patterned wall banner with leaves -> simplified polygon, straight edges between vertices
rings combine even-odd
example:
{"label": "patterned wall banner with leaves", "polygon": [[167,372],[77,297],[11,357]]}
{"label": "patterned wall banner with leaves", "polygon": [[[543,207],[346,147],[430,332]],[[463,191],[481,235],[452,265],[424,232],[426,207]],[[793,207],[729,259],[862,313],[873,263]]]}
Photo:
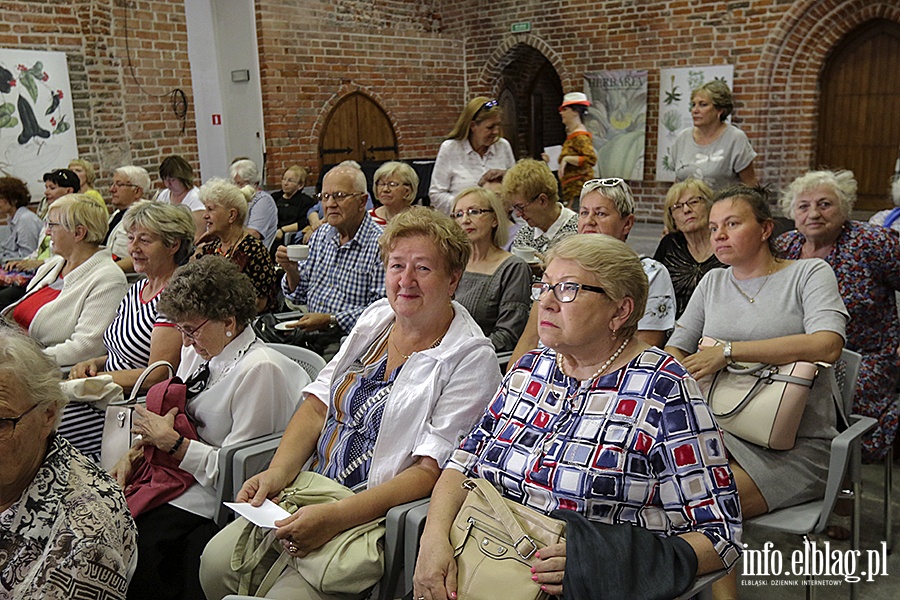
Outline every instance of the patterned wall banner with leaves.
{"label": "patterned wall banner with leaves", "polygon": [[709,66],[665,69],[660,70],[659,118],[656,175],[656,181],[675,181],[675,172],[670,150],[680,132],[692,126],[691,109],[691,91],[714,79],[724,80],[729,86],[733,88],[733,65],[728,65]]}
{"label": "patterned wall banner with leaves", "polygon": [[27,183],[34,202],[43,196],[42,174],[51,170],[66,166],[70,160],[78,157],[77,144],[73,122],[73,109],[66,57],[64,52],[47,52],[12,49],[0,49],[0,173],[20,178]]}
{"label": "patterned wall banner with leaves", "polygon": [[648,72],[644,70],[609,70],[584,75],[584,91],[592,103],[584,120],[586,126],[593,135],[593,142],[598,158],[598,174],[603,177],[619,177],[631,181],[643,179],[646,126]]}

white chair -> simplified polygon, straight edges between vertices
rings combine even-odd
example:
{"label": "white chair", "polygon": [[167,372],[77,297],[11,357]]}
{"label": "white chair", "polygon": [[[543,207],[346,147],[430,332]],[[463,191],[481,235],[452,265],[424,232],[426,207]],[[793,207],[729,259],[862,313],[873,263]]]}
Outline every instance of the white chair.
{"label": "white chair", "polygon": [[[841,492],[846,477],[852,487],[850,498],[852,502],[852,529],[851,546],[853,550],[859,551],[859,535],[861,478],[860,442],[863,435],[876,426],[875,419],[852,414],[852,400],[855,390],[861,356],[857,353],[845,349],[835,367],[835,373],[849,426],[832,440],[830,460],[824,498],[778,510],[745,520],[745,525],[758,526],[798,535],[808,542],[810,534],[822,532]],[[812,598],[816,588],[811,583],[812,578],[810,574],[805,596]],[[856,599],[858,591],[855,583],[850,583],[851,598]]]}
{"label": "white chair", "polygon": [[267,346],[280,352],[289,358],[300,364],[309,375],[311,380],[315,380],[319,372],[325,367],[327,363],[324,358],[309,349],[287,344],[273,343],[267,343]]}

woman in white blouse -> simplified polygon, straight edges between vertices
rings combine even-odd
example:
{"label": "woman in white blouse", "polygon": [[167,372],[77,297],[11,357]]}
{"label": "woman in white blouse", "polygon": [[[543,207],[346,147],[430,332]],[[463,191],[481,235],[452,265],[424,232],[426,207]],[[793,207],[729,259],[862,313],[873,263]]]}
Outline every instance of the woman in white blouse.
{"label": "woman in white blouse", "polygon": [[448,215],[458,193],[467,188],[501,180],[506,170],[516,164],[510,143],[501,137],[501,112],[497,101],[479,96],[470,100],[439,150],[434,166],[429,193],[432,207]]}
{"label": "woman in white blouse", "polygon": [[194,478],[192,484],[174,499],[138,514],[135,520],[139,530],[138,565],[129,589],[128,598],[203,598],[198,576],[200,554],[205,544],[218,530],[213,520],[216,509],[215,486],[218,475],[218,451],[222,447],[284,430],[298,403],[300,389],[311,381],[301,366],[259,341],[250,324],[256,313],[256,294],[250,279],[223,257],[209,257],[179,268],[162,293],[158,308],[180,331],[184,345],[177,374],[188,386],[185,412],[196,428],[198,439],[187,439],[174,428],[175,410],[161,416],[138,407],[134,433],[141,435],[141,441],[120,460],[111,472],[125,491],[130,504],[138,494],[154,494],[152,489],[133,489],[129,480],[144,458],[144,446],[152,446],[174,457],[180,469]]}

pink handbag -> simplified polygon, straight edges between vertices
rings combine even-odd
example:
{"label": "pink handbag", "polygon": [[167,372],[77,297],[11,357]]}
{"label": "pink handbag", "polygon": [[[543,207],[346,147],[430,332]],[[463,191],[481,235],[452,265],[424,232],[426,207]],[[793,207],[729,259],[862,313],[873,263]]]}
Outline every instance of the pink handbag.
{"label": "pink handbag", "polygon": [[[788,450],[793,448],[801,419],[818,372],[817,364],[801,361],[778,366],[763,363],[745,364],[735,363],[698,382],[718,423],[723,430],[752,443],[774,450]],[[717,340],[705,337],[701,340],[700,348],[722,344]]]}

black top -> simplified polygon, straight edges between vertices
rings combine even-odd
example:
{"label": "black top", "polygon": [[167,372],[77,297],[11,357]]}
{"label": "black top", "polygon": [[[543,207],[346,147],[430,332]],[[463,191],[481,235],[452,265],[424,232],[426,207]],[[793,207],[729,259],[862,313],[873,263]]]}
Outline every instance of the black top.
{"label": "black top", "polygon": [[684,311],[693,292],[703,275],[715,268],[722,268],[726,266],[719,261],[714,254],[702,263],[698,263],[689,252],[687,241],[683,233],[675,232],[665,236],[660,242],[653,258],[664,265],[669,272],[674,288],[676,300],[676,319],[680,317]]}
{"label": "black top", "polygon": [[277,207],[278,213],[278,229],[294,223],[298,223],[298,231],[303,229],[308,225],[307,214],[310,209],[316,204],[316,200],[298,190],[290,199],[284,199],[284,191],[278,190],[271,193]]}

